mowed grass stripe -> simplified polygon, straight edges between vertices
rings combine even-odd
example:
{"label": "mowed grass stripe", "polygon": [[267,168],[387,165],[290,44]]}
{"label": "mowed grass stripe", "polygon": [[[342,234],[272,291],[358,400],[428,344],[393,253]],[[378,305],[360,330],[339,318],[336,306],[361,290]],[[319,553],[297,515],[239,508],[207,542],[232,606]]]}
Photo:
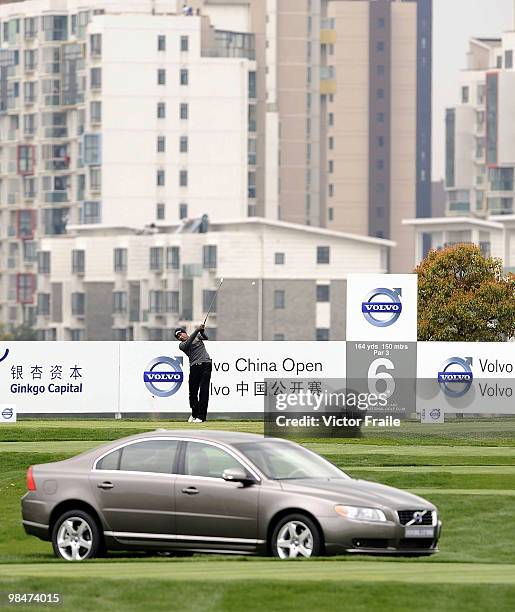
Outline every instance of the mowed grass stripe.
{"label": "mowed grass stripe", "polygon": [[[304,445],[321,454],[335,455],[339,454],[342,458],[348,455],[382,455],[428,457],[440,456],[453,457],[465,457],[469,456],[480,457],[515,457],[515,447],[431,446],[383,446],[347,443],[308,443]],[[107,443],[106,441],[92,440],[72,440],[68,441],[8,442],[0,442],[0,452],[46,453],[50,452],[61,453],[71,453],[81,452]]]}
{"label": "mowed grass stripe", "polygon": [[308,561],[294,562],[270,561],[266,563],[250,560],[244,563],[237,563],[230,561],[215,561],[207,562],[199,560],[194,563],[183,563],[176,561],[157,563],[139,561],[130,563],[82,563],[79,567],[72,563],[0,565],[0,579],[55,577],[57,579],[76,578],[78,570],[82,579],[122,580],[141,579],[165,579],[169,581],[199,581],[203,583],[210,581],[219,582],[244,580],[289,581],[349,581],[417,583],[432,584],[438,583],[457,584],[515,584],[515,564],[500,564],[436,563],[418,562],[410,563],[394,561],[388,563],[380,562],[340,561]]}
{"label": "mowed grass stripe", "polygon": [[413,493],[421,496],[438,494],[447,495],[468,495],[491,496],[515,496],[515,490],[505,489],[451,489],[431,487],[425,487],[421,488],[409,488],[408,490]]}
{"label": "mowed grass stripe", "polygon": [[[491,465],[485,466],[471,465],[467,466],[445,465],[419,466],[368,466],[361,466],[363,467],[353,466],[353,468],[362,472],[389,472],[398,473],[407,472],[415,474],[418,473],[433,473],[431,472],[458,474],[462,475],[481,474],[492,474],[515,475],[515,465]],[[352,472],[352,468],[349,468],[349,472]]]}

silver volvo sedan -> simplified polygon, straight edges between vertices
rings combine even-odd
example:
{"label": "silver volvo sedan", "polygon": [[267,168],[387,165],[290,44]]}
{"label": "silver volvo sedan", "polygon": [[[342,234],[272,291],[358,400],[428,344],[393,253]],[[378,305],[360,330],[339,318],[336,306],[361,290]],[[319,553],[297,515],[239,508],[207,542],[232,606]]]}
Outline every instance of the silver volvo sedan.
{"label": "silver volvo sedan", "polygon": [[159,430],[112,442],[64,461],[32,466],[27,473],[28,490],[21,502],[25,532],[51,542],[56,556],[71,561],[79,561],[103,554],[108,550],[177,551],[252,554],[271,554],[282,559],[344,553],[427,555],[436,552],[441,526],[435,505],[417,496],[382,484],[351,478],[324,458],[293,442],[250,434],[216,431],[177,431]]}

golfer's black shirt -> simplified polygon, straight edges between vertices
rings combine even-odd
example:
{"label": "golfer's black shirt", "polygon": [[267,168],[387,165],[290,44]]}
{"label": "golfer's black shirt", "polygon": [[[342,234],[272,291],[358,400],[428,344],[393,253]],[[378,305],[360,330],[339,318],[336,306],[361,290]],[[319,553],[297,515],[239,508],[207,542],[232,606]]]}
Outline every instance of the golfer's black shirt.
{"label": "golfer's black shirt", "polygon": [[203,340],[209,339],[205,333],[200,333],[198,327],[189,337],[187,340],[179,344],[179,349],[185,353],[189,357],[190,366],[196,365],[202,363],[208,363],[212,361],[206,349]]}

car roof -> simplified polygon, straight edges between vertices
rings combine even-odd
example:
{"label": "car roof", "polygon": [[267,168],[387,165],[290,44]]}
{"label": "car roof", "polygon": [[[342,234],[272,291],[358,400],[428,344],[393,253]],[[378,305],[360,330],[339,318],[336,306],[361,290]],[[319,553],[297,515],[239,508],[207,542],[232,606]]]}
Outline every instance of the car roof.
{"label": "car roof", "polygon": [[241,432],[217,430],[198,430],[185,428],[183,429],[168,429],[162,428],[154,431],[139,434],[126,438],[126,440],[151,437],[170,436],[186,438],[196,438],[209,441],[228,443],[248,442],[262,440],[264,435]]}

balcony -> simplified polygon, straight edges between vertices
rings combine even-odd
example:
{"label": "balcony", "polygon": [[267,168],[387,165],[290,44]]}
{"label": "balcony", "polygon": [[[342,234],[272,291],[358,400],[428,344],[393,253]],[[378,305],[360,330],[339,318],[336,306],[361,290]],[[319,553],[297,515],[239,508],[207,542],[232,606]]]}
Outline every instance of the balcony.
{"label": "balcony", "polygon": [[48,203],[57,203],[68,202],[70,201],[69,194],[67,191],[49,191],[44,193],[44,201]]}
{"label": "balcony", "polygon": [[335,44],[336,40],[336,35],[335,22],[334,18],[325,18],[321,19],[320,30],[320,44]]}
{"label": "balcony", "polygon": [[203,273],[203,268],[200,263],[196,264],[195,263],[191,264],[183,264],[182,269],[182,275],[184,279],[191,279],[195,277],[201,277]]}
{"label": "balcony", "polygon": [[334,66],[322,66],[320,69],[320,92],[322,95],[327,94],[334,94],[336,91],[336,84],[335,71]]}

